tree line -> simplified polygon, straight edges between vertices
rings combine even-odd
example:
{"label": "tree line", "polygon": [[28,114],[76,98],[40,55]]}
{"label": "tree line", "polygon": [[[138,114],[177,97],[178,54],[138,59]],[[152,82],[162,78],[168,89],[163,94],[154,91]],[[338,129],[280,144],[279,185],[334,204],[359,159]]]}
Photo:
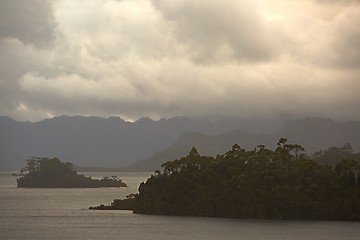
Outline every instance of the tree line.
{"label": "tree line", "polygon": [[137,194],[133,194],[125,199],[117,199],[109,206],[96,207],[92,209],[132,209],[134,213],[151,214],[199,216],[214,217],[226,217],[280,219],[360,220],[360,166],[359,159],[350,158],[337,161],[335,166],[320,164],[304,154],[304,148],[297,144],[289,144],[284,137],[278,141],[276,150],[267,149],[263,144],[252,150],[246,150],[235,144],[229,151],[224,154],[213,157],[200,155],[194,146],[188,155],[177,160],[164,162],[162,171],[156,171],[145,183],[141,183]]}

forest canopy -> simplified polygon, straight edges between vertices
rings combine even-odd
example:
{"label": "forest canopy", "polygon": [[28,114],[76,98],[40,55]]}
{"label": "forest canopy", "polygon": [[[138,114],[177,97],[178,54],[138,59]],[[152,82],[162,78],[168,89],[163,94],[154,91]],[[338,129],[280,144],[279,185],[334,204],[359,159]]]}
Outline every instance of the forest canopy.
{"label": "forest canopy", "polygon": [[312,219],[335,220],[360,220],[360,180],[359,173],[360,167],[359,160],[353,159],[343,159],[334,166],[319,164],[304,154],[304,148],[297,144],[288,144],[286,138],[280,138],[276,150],[271,150],[262,145],[252,150],[246,150],[237,145],[224,154],[215,157],[203,156],[193,147],[188,155],[177,160],[165,162],[162,166],[164,171],[157,171],[144,183],[140,185],[139,192],[123,200],[117,199],[109,206],[95,207],[92,209],[132,209],[134,213],[151,214],[226,217],[281,219]]}
{"label": "forest canopy", "polygon": [[68,162],[62,162],[57,158],[48,158],[32,157],[26,161],[26,167],[22,168],[20,172],[20,178],[17,179],[17,186],[20,187],[52,188],[88,188],[111,187],[127,187],[127,185],[120,179],[117,176],[105,177],[101,179],[93,179],[89,177],[77,173],[72,163]]}

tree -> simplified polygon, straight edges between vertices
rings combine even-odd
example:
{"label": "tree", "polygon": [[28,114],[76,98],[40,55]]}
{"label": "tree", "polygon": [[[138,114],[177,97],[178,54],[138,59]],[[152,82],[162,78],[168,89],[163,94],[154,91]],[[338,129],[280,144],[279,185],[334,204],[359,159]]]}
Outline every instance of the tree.
{"label": "tree", "polygon": [[343,160],[333,168],[319,164],[303,155],[304,148],[297,144],[289,144],[285,138],[281,138],[275,150],[268,149],[263,145],[259,145],[256,149],[246,150],[235,144],[224,154],[214,157],[201,156],[193,146],[187,156],[163,163],[164,171],[158,171],[145,182],[140,184],[138,193],[126,199],[117,201],[114,208],[125,208],[125,201],[132,201],[132,208],[135,213],[173,215],[255,218],[288,219],[358,220],[360,220],[360,195],[359,174],[360,166],[356,160]]}
{"label": "tree", "polygon": [[62,187],[60,188],[69,187],[126,187],[126,184],[121,181],[117,176],[105,177],[99,180],[90,178],[83,175],[78,174],[74,168],[73,164],[69,162],[62,162],[57,158],[48,158],[32,157],[26,161],[26,166],[20,172],[20,178],[17,179],[17,183],[18,187]]}
{"label": "tree", "polygon": [[318,151],[313,154],[312,157],[315,161],[321,164],[325,164],[329,165],[334,166],[338,163],[343,159],[353,159],[359,161],[360,161],[360,154],[354,154],[353,151],[352,147],[349,143],[345,143],[343,147],[336,147],[334,146],[329,148],[325,150]]}

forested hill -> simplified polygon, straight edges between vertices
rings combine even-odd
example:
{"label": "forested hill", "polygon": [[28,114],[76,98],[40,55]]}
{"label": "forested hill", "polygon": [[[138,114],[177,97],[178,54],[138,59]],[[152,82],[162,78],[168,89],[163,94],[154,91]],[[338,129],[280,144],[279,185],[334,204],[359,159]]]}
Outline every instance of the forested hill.
{"label": "forested hill", "polygon": [[139,193],[130,195],[124,200],[117,199],[109,206],[102,205],[94,209],[132,209],[135,213],[150,214],[198,216],[279,219],[343,220],[360,220],[360,160],[343,159],[334,167],[321,165],[303,155],[304,150],[302,146],[297,144],[288,144],[285,138],[280,138],[275,150],[271,150],[262,145],[252,150],[245,150],[236,144],[224,154],[213,157],[200,155],[194,147],[188,155],[177,160],[167,162],[163,164],[164,170],[158,171],[139,187]]}
{"label": "forested hill", "polygon": [[51,158],[32,157],[25,162],[27,162],[26,167],[22,168],[19,175],[17,182],[18,187],[37,188],[89,188],[112,187],[127,187],[127,185],[120,179],[117,176],[105,177],[101,179],[93,179],[77,173],[72,163],[68,162],[62,162],[56,158]]}

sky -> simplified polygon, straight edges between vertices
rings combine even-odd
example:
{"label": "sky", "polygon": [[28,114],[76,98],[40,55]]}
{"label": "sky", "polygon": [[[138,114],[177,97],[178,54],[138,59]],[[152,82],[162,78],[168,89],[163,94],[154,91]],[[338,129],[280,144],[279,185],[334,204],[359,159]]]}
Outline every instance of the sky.
{"label": "sky", "polygon": [[296,117],[313,116],[360,121],[360,1],[342,0],[199,0],[78,0],[0,0],[0,114],[21,121],[37,121],[59,115],[118,116],[132,121],[144,116],[156,119],[177,116],[208,117],[273,118],[279,116],[291,116]]}

